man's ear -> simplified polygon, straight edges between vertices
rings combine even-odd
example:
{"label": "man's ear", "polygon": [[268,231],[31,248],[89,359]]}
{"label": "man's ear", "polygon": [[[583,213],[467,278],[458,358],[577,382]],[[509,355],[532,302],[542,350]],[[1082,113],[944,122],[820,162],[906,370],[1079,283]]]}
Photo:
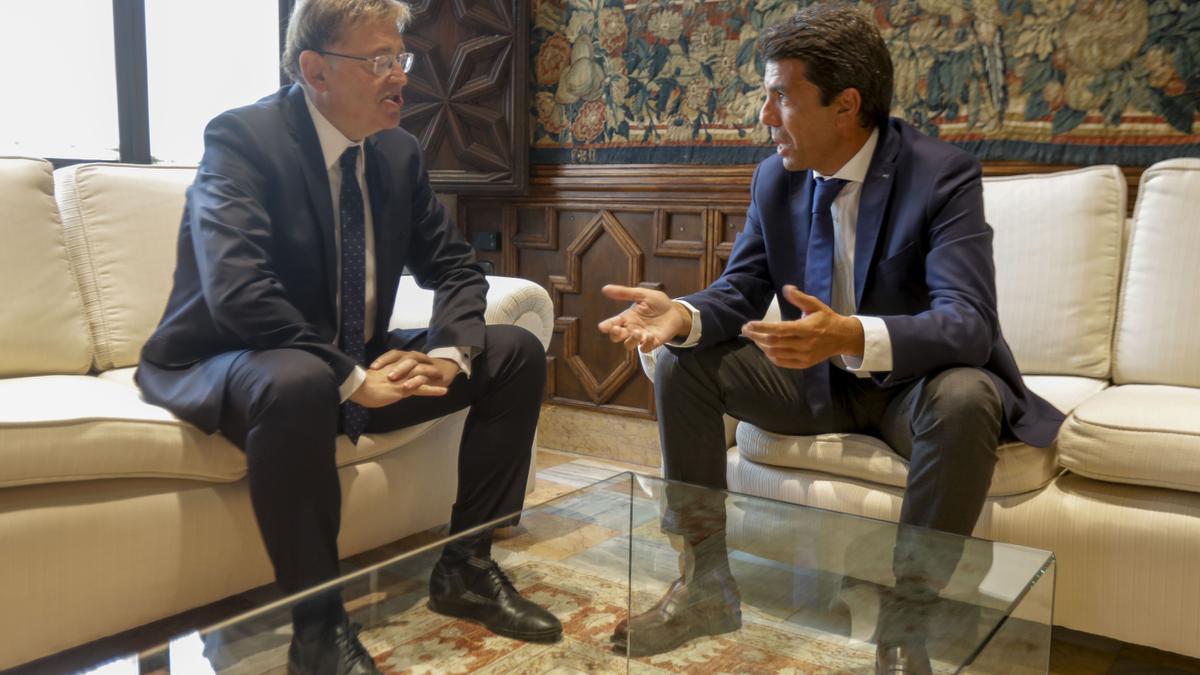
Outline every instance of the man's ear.
{"label": "man's ear", "polygon": [[836,97],[834,102],[836,112],[840,118],[846,118],[855,125],[858,125],[858,119],[862,104],[861,94],[857,88],[852,87],[843,90]]}
{"label": "man's ear", "polygon": [[299,58],[300,70],[305,82],[317,92],[324,92],[327,88],[327,63],[317,52],[310,50],[301,51]]}

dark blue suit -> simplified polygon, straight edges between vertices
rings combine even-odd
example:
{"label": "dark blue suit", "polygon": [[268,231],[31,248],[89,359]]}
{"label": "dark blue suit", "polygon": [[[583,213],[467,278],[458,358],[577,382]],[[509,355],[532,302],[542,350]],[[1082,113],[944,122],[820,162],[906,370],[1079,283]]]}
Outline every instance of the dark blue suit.
{"label": "dark blue suit", "polygon": [[[143,348],[136,379],[147,401],[162,406],[208,433],[218,431],[246,452],[251,501],[280,584],[290,593],[337,575],[340,489],[334,458],[341,385],[359,362],[337,346],[338,259],[329,175],[302,88],[292,85],[251,105],[218,115],[205,130],[205,153],[188,194],[180,231],[174,283],[162,320]],[[367,432],[385,432],[470,407],[459,452],[458,492],[450,527],[456,532],[520,510],[545,377],[545,353],[535,335],[514,326],[484,326],[487,282],[472,252],[432,192],[417,139],[401,129],[387,129],[364,139],[363,150],[374,237],[376,317],[365,363],[390,348],[424,351],[448,345],[475,349],[470,378],[457,377],[442,397],[411,397],[368,412]],[[387,332],[399,279],[406,265],[422,286],[436,291],[429,330]]]}
{"label": "dark blue suit", "polygon": [[[229,366],[243,350],[290,348],[309,352],[328,365],[339,384],[353,371],[355,361],[335,346],[337,274],[334,222],[328,177],[320,146],[301,87],[292,85],[250,106],[228,111],[211,122],[205,134],[205,152],[183,214],[174,284],[162,321],[144,346],[138,380],[148,398],[209,433],[217,429]],[[417,140],[402,129],[391,129],[368,137],[364,143],[365,166],[374,226],[377,316],[368,355],[379,354],[400,337],[387,334],[399,277],[406,264],[425,288],[435,288],[435,305],[426,345],[483,348],[487,282],[480,266],[431,190]]]}
{"label": "dark blue suit", "polygon": [[[922,134],[898,119],[883,127],[861,193],[855,250],[855,294],[858,314],[883,317],[892,345],[894,370],[876,377],[881,388],[895,387],[955,366],[980,367],[993,381],[1002,399],[1006,428],[1020,440],[1043,448],[1053,442],[1064,415],[1025,387],[1014,358],[1001,333],[997,315],[991,228],[984,220],[980,164],[973,156]],[[752,198],[744,231],[738,237],[724,273],[713,285],[684,299],[697,308],[702,318],[700,350],[736,338],[745,322],[761,318],[774,295],[778,297],[783,319],[797,319],[801,311],[782,297],[782,286],[792,283],[803,290],[814,179],[810,172],[788,172],[777,155],[759,164],[752,183]]]}

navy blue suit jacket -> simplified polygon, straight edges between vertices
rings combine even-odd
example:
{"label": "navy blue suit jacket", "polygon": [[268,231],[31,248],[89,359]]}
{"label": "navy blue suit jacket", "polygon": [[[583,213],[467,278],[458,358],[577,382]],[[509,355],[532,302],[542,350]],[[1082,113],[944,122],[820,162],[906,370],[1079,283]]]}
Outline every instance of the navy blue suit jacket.
{"label": "navy blue suit jacket", "polygon": [[[1052,442],[1064,418],[1058,410],[1026,388],[998,323],[992,243],[993,233],[984,216],[980,164],[972,155],[922,134],[896,118],[883,127],[861,193],[854,258],[855,295],[858,314],[882,317],[887,327],[893,350],[893,371],[874,378],[883,387],[897,386],[954,366],[980,367],[991,377],[1003,399],[1006,429],[1024,442],[1044,448]],[[814,182],[811,172],[788,172],[775,155],[758,165],[751,185],[752,197],[744,231],[738,237],[723,275],[708,288],[684,298],[699,310],[702,322],[699,349],[737,337],[744,322],[761,318],[774,295],[778,297],[783,319],[798,319],[801,312],[782,297],[782,287],[792,283],[803,290]]]}
{"label": "navy blue suit jacket", "polygon": [[[291,348],[312,353],[328,364],[337,383],[344,382],[357,363],[337,347],[337,257],[330,185],[319,142],[300,87],[293,84],[249,106],[227,111],[210,122],[205,132],[205,151],[194,184],[189,188],[180,231],[174,283],[163,318],[143,348],[136,378],[146,398],[210,433],[217,429],[228,370],[238,355],[248,350]],[[407,265],[421,286],[436,290],[426,347],[457,346],[483,349],[487,282],[472,252],[432,192],[417,139],[399,128],[379,132],[364,141],[365,172],[373,218],[376,314],[373,341],[367,345],[368,357],[400,344],[405,336],[387,333],[400,275]]]}

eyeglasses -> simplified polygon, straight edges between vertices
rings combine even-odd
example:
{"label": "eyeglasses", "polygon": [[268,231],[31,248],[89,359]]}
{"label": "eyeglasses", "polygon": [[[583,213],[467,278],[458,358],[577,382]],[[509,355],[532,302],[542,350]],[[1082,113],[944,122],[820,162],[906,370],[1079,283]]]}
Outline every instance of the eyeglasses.
{"label": "eyeglasses", "polygon": [[363,57],[321,50],[312,50],[319,54],[367,62],[371,64],[373,73],[377,76],[383,76],[389,73],[399,64],[403,73],[408,73],[413,65],[415,55],[409,51],[396,54],[385,54],[372,57]]}

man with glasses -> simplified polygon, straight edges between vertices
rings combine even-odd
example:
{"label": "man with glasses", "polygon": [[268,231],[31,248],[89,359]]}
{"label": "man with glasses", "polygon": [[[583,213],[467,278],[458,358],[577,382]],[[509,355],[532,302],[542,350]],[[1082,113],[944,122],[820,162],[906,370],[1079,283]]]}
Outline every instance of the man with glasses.
{"label": "man with glasses", "polygon": [[368,57],[351,55],[325,50],[313,50],[320,55],[356,60],[369,63],[374,74],[379,77],[386,76],[399,65],[404,74],[410,71],[415,55],[410,52],[406,52],[395,54],[389,53]]}
{"label": "man with glasses", "polygon": [[[401,32],[411,12],[396,0],[308,0],[297,3],[289,24],[282,67],[298,84],[215,118],[205,130],[205,152],[182,219],[174,284],[162,321],[144,348],[137,378],[146,398],[210,433],[219,431],[246,453],[252,505],[279,584],[287,592],[301,591],[337,576],[341,494],[334,456],[339,431],[356,443],[361,434],[387,432],[470,407],[459,451],[459,483],[450,526],[455,534],[521,509],[545,375],[544,351],[536,337],[518,326],[484,326],[486,280],[472,253],[432,192],[417,139],[397,127],[412,54],[405,52]],[[551,613],[520,596],[490,555],[491,531],[445,547],[429,581],[431,610],[473,620],[504,636],[531,641],[555,641],[562,626]],[[296,606],[289,673],[378,673],[335,593]],[[406,264],[423,286],[435,289],[434,311],[428,330],[387,332],[399,278]]]}

